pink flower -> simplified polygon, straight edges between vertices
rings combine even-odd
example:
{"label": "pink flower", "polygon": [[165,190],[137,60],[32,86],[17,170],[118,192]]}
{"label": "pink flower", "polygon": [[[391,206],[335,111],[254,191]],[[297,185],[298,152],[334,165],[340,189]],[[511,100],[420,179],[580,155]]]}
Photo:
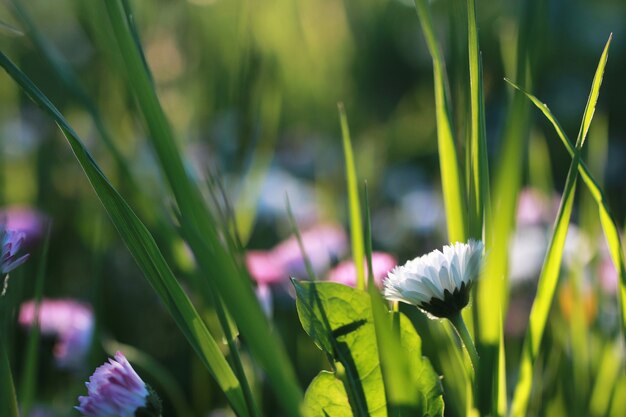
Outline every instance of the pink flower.
{"label": "pink flower", "polygon": [[[301,234],[303,246],[306,254],[311,262],[314,271],[317,275],[328,269],[333,261],[343,256],[347,249],[348,242],[346,234],[342,227],[332,224],[320,224],[304,231]],[[276,258],[278,263],[284,266],[288,276],[302,276],[306,275],[306,270],[303,256],[296,237],[292,236],[274,248],[272,253]]]}
{"label": "pink flower", "polygon": [[[372,265],[374,281],[377,287],[382,288],[384,278],[387,276],[388,272],[392,270],[397,264],[397,260],[390,254],[382,252],[372,252]],[[335,282],[354,287],[356,287],[357,281],[357,277],[356,266],[352,260],[348,260],[341,263],[331,270],[328,276],[329,281]],[[365,262],[365,274],[367,278],[367,262]]]}
{"label": "pink flower", "polygon": [[284,266],[272,251],[248,251],[245,260],[247,268],[251,276],[260,285],[265,285],[277,283],[285,280],[288,276]]}
{"label": "pink flower", "polygon": [[78,398],[80,405],[75,408],[86,417],[134,417],[138,409],[142,409],[142,415],[151,416],[160,416],[160,410],[154,409],[154,403],[148,398],[154,395],[134,370],[121,352],[117,352],[114,358],[97,368],[86,384],[89,394]]}
{"label": "pink flower", "polygon": [[[288,280],[290,276],[302,277],[307,275],[303,256],[296,237],[292,236],[268,251],[248,251],[245,258],[246,265],[251,276],[259,285],[277,284]],[[310,260],[315,273],[319,274],[328,269],[333,261],[343,256],[347,249],[347,236],[341,227],[330,224],[322,224],[306,230],[301,235],[306,254]]]}
{"label": "pink flower", "polygon": [[[57,300],[45,299],[40,303],[38,318],[41,334],[57,337],[57,341],[53,352],[59,367],[64,368],[75,368],[80,365],[88,352],[91,342],[94,322],[92,310],[88,305],[69,299],[61,299]],[[36,306],[33,300],[21,304],[19,315],[19,323],[25,327],[32,327],[35,322]]]}
{"label": "pink flower", "polygon": [[39,212],[27,206],[10,206],[0,210],[0,221],[4,221],[6,229],[24,233],[25,239],[25,243],[27,246],[31,245],[41,239],[45,231],[47,220],[46,216]]}

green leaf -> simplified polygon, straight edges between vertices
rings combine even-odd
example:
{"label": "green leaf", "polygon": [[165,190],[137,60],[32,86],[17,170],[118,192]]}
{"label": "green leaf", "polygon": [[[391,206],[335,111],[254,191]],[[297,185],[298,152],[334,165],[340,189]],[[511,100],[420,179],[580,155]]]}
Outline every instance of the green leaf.
{"label": "green leaf", "polygon": [[334,373],[322,371],[312,381],[305,393],[303,408],[303,415],[306,417],[352,417],[353,415],[343,383],[336,377]]}
{"label": "green leaf", "polygon": [[342,365],[345,373],[342,377],[355,416],[387,416],[385,392],[379,361],[377,343],[368,293],[341,284],[326,282],[318,283],[294,281],[297,297],[297,309],[303,328],[321,349]]}
{"label": "green leaf", "polygon": [[[389,409],[391,415],[418,415],[443,416],[443,404],[441,383],[429,360],[422,356],[421,340],[409,319],[402,314],[388,312],[375,288],[370,287],[370,294],[341,284],[300,282],[293,282],[296,287],[298,314],[305,330],[321,348],[340,364],[342,378],[354,415],[386,416]],[[372,314],[371,293],[378,297],[374,303],[375,309]]]}
{"label": "green leaf", "polygon": [[[537,357],[557,284],[564,244],[572,209],[577,176],[578,172],[584,164],[580,162],[580,152],[591,122],[599,94],[599,90],[608,56],[608,51],[612,37],[609,37],[601,57],[594,78],[590,95],[586,107],[576,143],[576,147],[571,149],[573,155],[553,233],[539,279],[537,294],[531,310],[529,325],[524,342],[520,370],[520,375],[513,399],[512,412],[513,417],[523,417],[526,413],[532,387],[534,364]],[[608,239],[610,248],[621,249],[619,234],[605,206],[600,205],[600,219]],[[563,130],[546,105],[542,103],[535,97],[512,84],[526,95],[544,114],[553,125],[563,141],[571,144]],[[614,262],[618,265],[618,270],[624,271],[623,253],[621,251],[615,254]],[[622,272],[620,276],[620,292],[625,295],[626,281]],[[622,311],[624,319],[624,305]],[[586,167],[584,171],[588,174]]]}
{"label": "green leaf", "polygon": [[435,98],[438,143],[441,177],[448,232],[448,240],[452,242],[459,241],[467,241],[467,210],[463,183],[455,143],[450,109],[446,95],[447,85],[443,55],[435,36],[429,9],[426,0],[415,0],[416,10],[433,63]]}
{"label": "green leaf", "polygon": [[219,347],[173,274],[163,257],[152,236],[125,201],[113,187],[87,150],[78,136],[56,108],[27,77],[8,60],[5,55],[0,53],[0,64],[15,81],[22,87],[32,100],[54,119],[62,131],[97,195],[110,217],[113,223],[145,276],[158,294],[179,327],[204,364],[209,370],[237,413],[241,415],[247,415],[243,394],[239,383],[221,352]]}

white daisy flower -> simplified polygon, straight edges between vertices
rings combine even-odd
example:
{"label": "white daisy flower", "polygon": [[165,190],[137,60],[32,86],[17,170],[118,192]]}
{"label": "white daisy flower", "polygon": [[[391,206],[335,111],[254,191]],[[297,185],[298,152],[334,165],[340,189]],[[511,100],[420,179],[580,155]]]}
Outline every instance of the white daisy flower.
{"label": "white daisy flower", "polygon": [[470,239],[467,243],[457,243],[443,247],[443,251],[437,250],[409,261],[405,265],[392,269],[384,283],[384,296],[391,301],[398,301],[414,305],[435,317],[448,318],[455,316],[468,304],[470,289],[480,272],[482,264],[484,246],[482,242]]}

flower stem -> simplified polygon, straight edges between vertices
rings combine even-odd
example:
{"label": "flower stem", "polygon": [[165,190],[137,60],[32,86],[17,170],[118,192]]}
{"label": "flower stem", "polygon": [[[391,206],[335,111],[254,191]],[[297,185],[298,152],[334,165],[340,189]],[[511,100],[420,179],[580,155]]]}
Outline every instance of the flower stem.
{"label": "flower stem", "polygon": [[473,341],[471,337],[460,312],[458,312],[453,316],[449,318],[450,321],[454,327],[462,341],[468,353],[475,373],[477,371],[479,362],[479,357]]}

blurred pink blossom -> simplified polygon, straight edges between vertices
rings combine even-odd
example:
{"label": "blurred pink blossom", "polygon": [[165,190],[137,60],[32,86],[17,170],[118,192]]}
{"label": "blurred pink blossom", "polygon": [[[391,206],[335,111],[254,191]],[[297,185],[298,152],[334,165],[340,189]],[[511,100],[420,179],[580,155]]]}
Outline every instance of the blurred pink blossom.
{"label": "blurred pink blossom", "polygon": [[21,206],[18,205],[6,207],[0,210],[0,221],[4,221],[6,229],[24,233],[25,239],[25,244],[29,246],[37,242],[43,237],[48,219],[44,214],[34,209],[27,206]]}
{"label": "blurred pink blossom", "polygon": [[[45,299],[40,302],[38,318],[41,334],[57,337],[57,341],[54,347],[54,354],[58,366],[62,368],[75,368],[80,366],[89,349],[93,332],[94,321],[91,307],[86,304],[70,299]],[[19,323],[23,326],[29,328],[35,324],[36,303],[32,300],[21,304],[19,315]]]}
{"label": "blurred pink blossom", "polygon": [[[372,252],[372,268],[374,281],[377,287],[382,288],[382,283],[388,272],[392,270],[397,265],[397,261],[395,257],[387,253],[381,252]],[[335,282],[354,287],[356,287],[357,279],[356,266],[352,260],[348,260],[341,263],[331,270],[328,276],[329,281]],[[365,272],[367,278],[367,262],[365,262]]]}
{"label": "blurred pink blossom", "polygon": [[528,187],[521,190],[518,201],[517,210],[517,225],[525,225],[523,226],[542,224],[550,221],[551,212],[550,203],[544,194],[538,190]]}
{"label": "blurred pink blossom", "polygon": [[[306,270],[304,260],[296,237],[292,236],[268,251],[247,251],[245,263],[252,278],[260,285],[276,284],[286,282],[291,276],[298,277],[306,277]],[[320,224],[304,231],[301,235],[306,254],[310,260],[315,273],[320,274],[327,270],[334,260],[341,258],[347,250],[347,237],[345,231],[339,226],[332,224]]]}
{"label": "blurred pink blossom", "polygon": [[599,276],[601,287],[604,292],[608,294],[615,294],[617,290],[618,286],[619,277],[616,269],[610,257],[607,256],[603,258],[598,267],[599,271]]}
{"label": "blurred pink blossom", "polygon": [[[286,284],[291,276],[301,278],[307,277],[304,260],[296,236],[292,236],[267,251],[247,251],[245,258],[245,264],[253,280],[257,283],[256,294],[266,315],[271,316],[273,302],[271,285]],[[301,235],[305,252],[310,260],[315,274],[319,275],[329,269],[333,261],[344,255],[347,249],[347,237],[345,231],[339,226],[332,224],[320,224],[303,231]]]}
{"label": "blurred pink blossom", "polygon": [[246,265],[250,274],[259,285],[265,285],[277,283],[285,280],[288,274],[278,258],[274,255],[272,251],[248,251],[245,259]]}
{"label": "blurred pink blossom", "polygon": [[[302,241],[305,252],[311,262],[313,270],[316,274],[320,274],[329,268],[334,260],[340,259],[347,252],[348,242],[347,235],[342,227],[334,224],[320,224],[306,230],[301,233]],[[274,248],[272,252],[281,266],[282,265],[289,276],[302,277],[306,275],[306,270],[304,260],[296,236],[292,236],[281,243]]]}

